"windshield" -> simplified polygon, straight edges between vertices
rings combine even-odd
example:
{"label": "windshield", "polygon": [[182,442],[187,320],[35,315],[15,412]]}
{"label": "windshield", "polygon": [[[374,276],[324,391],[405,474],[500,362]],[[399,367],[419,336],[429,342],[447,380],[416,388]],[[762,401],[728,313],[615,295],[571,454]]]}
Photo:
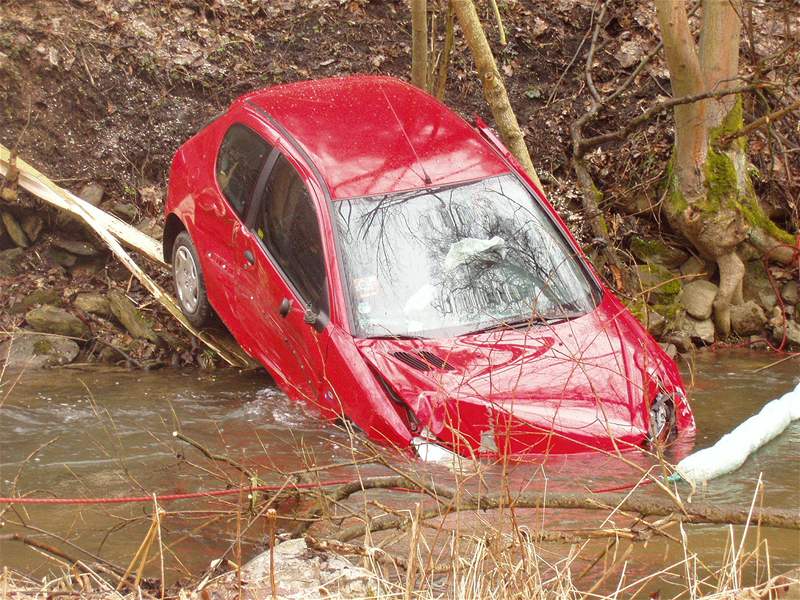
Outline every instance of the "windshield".
{"label": "windshield", "polygon": [[344,267],[345,287],[352,307],[353,333],[358,337],[390,336],[448,337],[498,325],[520,321],[557,319],[585,313],[595,308],[592,286],[575,255],[546,213],[513,175],[505,175],[453,187],[337,201],[333,203],[337,236]]}

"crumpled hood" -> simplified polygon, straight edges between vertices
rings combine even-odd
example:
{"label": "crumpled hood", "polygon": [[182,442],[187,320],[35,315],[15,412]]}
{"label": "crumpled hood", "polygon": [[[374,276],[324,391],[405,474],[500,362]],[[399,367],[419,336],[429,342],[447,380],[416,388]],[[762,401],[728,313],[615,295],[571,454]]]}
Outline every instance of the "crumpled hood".
{"label": "crumpled hood", "polygon": [[363,339],[356,342],[363,356],[429,432],[444,442],[457,445],[467,443],[474,452],[523,454],[545,452],[571,452],[639,445],[647,432],[649,403],[645,373],[662,371],[661,358],[629,319],[605,318],[610,307],[599,307],[591,314],[558,324],[474,334],[448,339]]}

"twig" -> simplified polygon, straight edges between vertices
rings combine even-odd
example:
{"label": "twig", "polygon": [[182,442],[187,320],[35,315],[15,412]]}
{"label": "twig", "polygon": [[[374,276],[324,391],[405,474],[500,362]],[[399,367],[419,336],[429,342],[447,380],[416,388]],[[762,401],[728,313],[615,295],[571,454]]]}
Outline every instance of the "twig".
{"label": "twig", "polygon": [[209,459],[215,461],[224,463],[234,468],[246,476],[250,480],[251,484],[256,481],[261,481],[256,475],[240,463],[226,456],[215,454],[200,444],[180,432],[175,431],[172,436],[188,444],[196,449]]}
{"label": "twig", "polygon": [[490,2],[497,24],[499,32],[499,41],[502,46],[507,46],[507,39],[505,30],[497,1],[498,0],[490,0]]}
{"label": "twig", "polygon": [[751,132],[761,127],[768,125],[773,122],[780,119],[785,116],[794,111],[800,109],[800,99],[790,105],[778,110],[772,112],[757,119],[737,130],[723,136],[717,142],[718,147],[723,148],[727,146],[735,139],[746,136]]}
{"label": "twig", "polygon": [[582,155],[588,150],[607,142],[624,139],[632,131],[664,111],[676,106],[693,103],[705,99],[723,97],[772,86],[776,84],[762,82],[733,88],[721,89],[675,98],[671,98],[652,105],[639,116],[630,120],[622,127],[614,131],[587,138],[578,139],[577,145]]}

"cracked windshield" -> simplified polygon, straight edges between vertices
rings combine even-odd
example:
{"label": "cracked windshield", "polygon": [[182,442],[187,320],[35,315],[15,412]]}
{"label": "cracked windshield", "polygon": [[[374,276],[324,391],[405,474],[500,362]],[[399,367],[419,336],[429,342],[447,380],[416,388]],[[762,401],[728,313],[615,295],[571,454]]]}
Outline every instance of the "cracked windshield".
{"label": "cracked windshield", "polygon": [[345,275],[355,331],[360,336],[409,335],[427,337],[443,337],[521,321],[559,319],[583,314],[594,307],[593,288],[572,250],[524,186],[510,174],[459,186],[334,202],[336,228],[344,260]]}

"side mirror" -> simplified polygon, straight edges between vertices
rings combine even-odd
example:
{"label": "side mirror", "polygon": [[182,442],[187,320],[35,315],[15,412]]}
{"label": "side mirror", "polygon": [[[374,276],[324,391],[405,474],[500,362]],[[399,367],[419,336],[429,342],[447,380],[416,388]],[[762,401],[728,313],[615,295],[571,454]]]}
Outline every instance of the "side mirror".
{"label": "side mirror", "polygon": [[279,307],[279,313],[281,317],[286,318],[290,311],[292,305],[292,301],[287,298],[283,298],[283,299]]}
{"label": "side mirror", "polygon": [[304,322],[314,328],[318,332],[322,331],[328,323],[328,317],[324,313],[316,312],[309,306],[304,313]]}

